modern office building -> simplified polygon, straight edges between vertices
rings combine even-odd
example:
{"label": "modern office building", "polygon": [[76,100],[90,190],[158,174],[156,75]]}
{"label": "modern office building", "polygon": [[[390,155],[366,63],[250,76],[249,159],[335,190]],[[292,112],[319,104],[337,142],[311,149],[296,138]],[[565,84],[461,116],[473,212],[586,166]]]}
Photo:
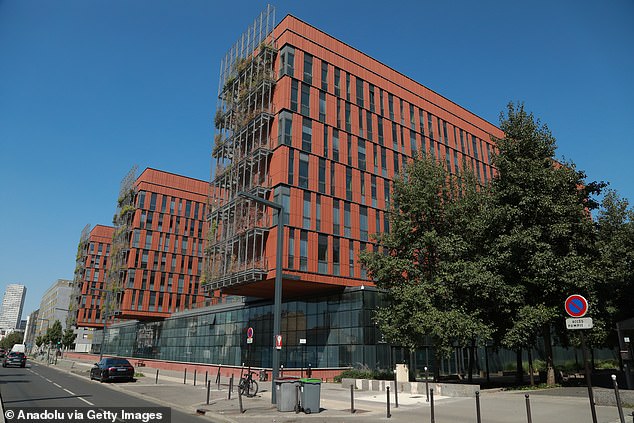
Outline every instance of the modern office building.
{"label": "modern office building", "polygon": [[26,345],[28,352],[35,346],[36,332],[37,325],[39,313],[39,309],[30,313],[27,317],[27,322],[24,335],[24,339],[23,343]]}
{"label": "modern office building", "polygon": [[26,286],[18,284],[9,284],[6,288],[2,303],[2,308],[0,312],[0,329],[11,330],[20,329],[21,325],[21,319],[26,292]]}
{"label": "modern office building", "polygon": [[36,333],[36,337],[45,334],[47,328],[53,325],[55,321],[60,321],[63,330],[67,328],[69,309],[74,284],[74,280],[57,279],[47,291],[43,295],[40,304]]}
{"label": "modern office building", "polygon": [[[128,323],[115,326],[110,352],[174,360],[187,360],[238,365],[246,359],[246,329],[253,326],[256,338],[251,347],[251,365],[271,367],[273,307],[272,302],[277,257],[275,212],[237,194],[243,191],[284,206],[282,337],[282,362],[286,368],[311,363],[313,367],[338,368],[363,364],[373,368],[391,368],[392,362],[411,359],[401,347],[386,345],[372,320],[372,311],[383,301],[358,259],[363,250],[376,248],[370,235],[389,231],[390,182],[414,157],[427,156],[443,162],[452,173],[458,174],[466,167],[473,168],[482,185],[488,183],[494,171],[491,165],[492,137],[503,137],[502,130],[418,82],[289,14],[276,26],[273,9],[269,6],[231,47],[221,63],[215,142],[212,155],[216,160],[212,181],[204,287],[207,293],[242,296],[241,302],[179,313],[159,324]],[[431,348],[415,353],[411,365],[421,367],[434,361]],[[456,370],[459,359],[444,361],[444,371]],[[190,353],[183,355],[184,344]]]}

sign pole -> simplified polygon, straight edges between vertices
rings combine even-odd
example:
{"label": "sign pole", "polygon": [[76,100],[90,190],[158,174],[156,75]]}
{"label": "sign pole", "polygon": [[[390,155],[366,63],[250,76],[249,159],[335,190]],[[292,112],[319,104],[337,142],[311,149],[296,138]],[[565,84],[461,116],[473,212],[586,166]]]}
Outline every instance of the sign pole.
{"label": "sign pole", "polygon": [[580,334],[581,338],[582,347],[584,364],[585,368],[585,374],[587,385],[589,399],[593,423],[597,423],[597,419],[591,379],[591,376],[587,354],[587,351],[584,331],[582,330]]}

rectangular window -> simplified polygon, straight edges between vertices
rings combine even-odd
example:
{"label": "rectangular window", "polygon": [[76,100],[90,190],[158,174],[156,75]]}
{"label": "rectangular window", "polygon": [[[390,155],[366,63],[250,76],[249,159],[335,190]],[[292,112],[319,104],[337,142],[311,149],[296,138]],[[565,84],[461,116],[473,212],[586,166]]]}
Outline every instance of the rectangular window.
{"label": "rectangular window", "polygon": [[388,105],[389,119],[393,121],[394,121],[394,114],[393,99],[393,95],[390,93],[388,93]]}
{"label": "rectangular window", "polygon": [[382,117],[378,117],[377,121],[378,125],[378,141],[379,145],[383,145],[384,141],[383,134],[383,119]]}
{"label": "rectangular window", "polygon": [[325,124],[323,127],[323,156],[327,159],[329,155],[329,151],[328,132],[328,128]]}
{"label": "rectangular window", "polygon": [[295,265],[294,262],[295,239],[295,231],[293,228],[289,228],[288,252],[288,267],[289,269],[293,269]]}
{"label": "rectangular window", "polygon": [[319,192],[325,194],[326,192],[326,159],[322,158],[319,158],[319,179],[318,188]]}
{"label": "rectangular window", "polygon": [[387,177],[387,165],[386,152],[386,148],[384,147],[380,147],[381,151],[381,160],[382,176]]}
{"label": "rectangular window", "polygon": [[279,135],[279,139],[278,141],[280,145],[284,144],[290,146],[292,143],[292,114],[285,110],[279,113],[279,119],[278,129]]}
{"label": "rectangular window", "polygon": [[339,200],[335,199],[333,199],[333,233],[337,235],[340,235],[340,213]]}
{"label": "rectangular window", "polygon": [[376,176],[372,175],[371,176],[371,203],[372,207],[377,207],[377,193]]}
{"label": "rectangular window", "polygon": [[403,125],[405,124],[404,117],[404,103],[402,99],[399,99],[400,120],[401,125]]}
{"label": "rectangular window", "polygon": [[334,70],[334,92],[335,96],[339,97],[341,96],[340,77],[340,69],[335,67]]}
{"label": "rectangular window", "polygon": [[280,50],[280,76],[286,75],[293,76],[294,74],[294,47],[286,45]]}
{"label": "rectangular window", "polygon": [[341,128],[341,100],[339,99],[337,99],[336,120],[336,124],[337,128]]}
{"label": "rectangular window", "polygon": [[352,201],[352,168],[348,167],[346,167],[346,199],[350,201]]}
{"label": "rectangular window", "polygon": [[459,167],[458,152],[457,150],[453,150],[454,158],[454,173],[457,175],[459,175]]}
{"label": "rectangular window", "polygon": [[302,150],[307,152],[311,152],[312,142],[312,121],[307,118],[302,118]]}
{"label": "rectangular window", "polygon": [[302,225],[303,229],[310,229],[311,217],[311,193],[307,191],[304,191],[303,198],[303,223]]}
{"label": "rectangular window", "polygon": [[418,156],[417,142],[416,138],[416,134],[414,131],[410,131],[410,141],[411,151],[412,157],[417,158]]}
{"label": "rectangular window", "polygon": [[291,90],[290,107],[291,111],[296,112],[298,111],[298,90],[299,92],[298,84],[299,84],[297,80],[293,79],[291,82]]}
{"label": "rectangular window", "polygon": [[333,241],[333,255],[332,259],[333,265],[333,274],[336,276],[340,275],[340,238],[334,236]]}
{"label": "rectangular window", "polygon": [[391,123],[392,127],[392,133],[393,147],[394,151],[398,151],[398,135],[397,124],[394,122]]}
{"label": "rectangular window", "polygon": [[323,234],[319,234],[318,239],[318,272],[324,274],[328,272],[328,236]]}
{"label": "rectangular window", "polygon": [[337,129],[333,129],[333,141],[332,139],[333,159],[336,162],[340,161],[339,160],[339,133]]}
{"label": "rectangular window", "polygon": [[152,231],[148,231],[150,230],[146,231],[146,235],[145,244],[144,248],[149,250],[150,249],[152,248],[152,238],[153,234]]}
{"label": "rectangular window", "polygon": [[294,151],[293,149],[289,149],[288,170],[288,184],[293,186],[294,182]]}
{"label": "rectangular window", "polygon": [[359,138],[358,141],[358,168],[364,171],[366,170],[366,155],[365,140]]}
{"label": "rectangular window", "polygon": [[308,188],[309,168],[309,156],[304,153],[300,153],[299,162],[299,179],[298,184],[300,188]]}
{"label": "rectangular window", "polygon": [[394,173],[398,173],[400,171],[399,166],[399,155],[395,150],[393,153],[393,159]]}
{"label": "rectangular window", "polygon": [[369,104],[370,112],[374,113],[375,111],[375,98],[374,89],[375,87],[371,84],[369,84]]}
{"label": "rectangular window", "polygon": [[357,77],[356,80],[356,104],[361,108],[365,107],[364,106],[364,81],[361,79]]}
{"label": "rectangular window", "polygon": [[313,56],[309,54],[304,52],[304,58],[303,81],[308,84],[312,84],[312,68]]}
{"label": "rectangular window", "polygon": [[150,206],[149,210],[151,211],[155,211],[156,207],[157,193],[152,193],[151,195]]}
{"label": "rectangular window", "polygon": [[384,94],[383,96],[383,91],[380,87],[379,90],[379,96],[380,112],[380,116],[384,116],[385,115],[384,110],[384,105],[383,100]]}
{"label": "rectangular window", "polygon": [[346,102],[345,105],[345,128],[347,132],[351,132],[351,114],[350,103]]}
{"label": "rectangular window", "polygon": [[361,201],[364,205],[366,202],[366,197],[365,180],[365,176],[364,172],[359,172],[360,177],[360,181]]}
{"label": "rectangular window", "polygon": [[[421,109],[419,109],[419,131],[423,137],[424,137],[425,133],[424,119],[423,112],[425,112]],[[423,139],[422,138],[424,144],[424,138]]]}
{"label": "rectangular window", "polygon": [[351,91],[350,74],[346,72],[345,74],[346,78],[346,101],[349,102],[350,102],[350,97]]}
{"label": "rectangular window", "polygon": [[367,138],[372,141],[373,137],[372,118],[372,114],[366,111],[366,124]]}
{"label": "rectangular window", "polygon": [[472,137],[472,151],[473,157],[477,160],[479,160],[479,157],[477,145],[477,138],[474,136],[476,135],[471,135]]}
{"label": "rectangular window", "polygon": [[444,141],[447,146],[448,144],[448,137],[447,122],[445,121],[443,121],[443,129]]}
{"label": "rectangular window", "polygon": [[432,117],[432,116],[428,111],[427,115],[428,119],[428,129],[429,137],[432,141],[434,138]]}
{"label": "rectangular window", "polygon": [[321,69],[321,89],[325,91],[328,91],[328,63],[323,61],[322,60]]}
{"label": "rectangular window", "polygon": [[335,162],[330,162],[330,195],[333,196],[335,195]]}
{"label": "rectangular window", "polygon": [[373,161],[374,167],[373,171],[374,173],[378,173],[378,154],[377,149],[378,151],[378,147],[376,144],[372,144],[373,152]]}
{"label": "rectangular window", "polygon": [[315,224],[316,222],[315,229],[317,231],[321,231],[321,195],[317,194],[316,195],[316,215]]}
{"label": "rectangular window", "polygon": [[326,93],[322,91],[320,91],[319,96],[319,121],[323,123],[325,122],[326,118]]}
{"label": "rectangular window", "polygon": [[411,104],[409,104],[410,118],[410,128],[413,132],[415,129],[415,110],[413,105]]}
{"label": "rectangular window", "polygon": [[300,271],[308,271],[308,232],[304,230],[300,230]]}
{"label": "rectangular window", "polygon": [[350,277],[354,277],[355,275],[354,269],[355,263],[355,259],[354,261],[355,256],[354,251],[354,241],[350,240],[349,245],[349,271]]}
{"label": "rectangular window", "polygon": [[165,214],[167,201],[167,196],[165,195],[163,195],[162,199],[162,203],[161,212]]}
{"label": "rectangular window", "polygon": [[351,166],[352,164],[352,137],[350,134],[346,133],[345,136],[346,136],[347,144],[346,142],[347,148],[347,164]]}
{"label": "rectangular window", "polygon": [[306,84],[302,84],[301,89],[301,114],[308,117],[310,116],[310,86]]}
{"label": "rectangular window", "polygon": [[364,130],[363,125],[364,127],[363,116],[363,109],[359,108],[358,111],[358,117],[359,131],[359,135],[360,137],[364,137]]}
{"label": "rectangular window", "polygon": [[351,220],[350,203],[346,202],[344,202],[344,236],[349,237],[351,237]]}
{"label": "rectangular window", "polygon": [[388,180],[384,180],[383,182],[384,188],[384,192],[385,208],[383,209],[387,210],[389,209],[390,197],[390,191],[389,182]]}

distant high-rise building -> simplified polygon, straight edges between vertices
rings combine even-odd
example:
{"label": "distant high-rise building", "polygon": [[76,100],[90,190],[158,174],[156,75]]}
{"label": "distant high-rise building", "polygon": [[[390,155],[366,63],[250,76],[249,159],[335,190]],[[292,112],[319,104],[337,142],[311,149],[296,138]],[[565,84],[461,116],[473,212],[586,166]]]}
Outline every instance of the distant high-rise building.
{"label": "distant high-rise building", "polygon": [[19,329],[20,327],[21,319],[26,292],[26,288],[24,285],[14,284],[9,284],[6,289],[3,299],[2,306],[2,310],[0,314],[0,328],[5,329]]}
{"label": "distant high-rise building", "polygon": [[28,348],[32,348],[35,344],[36,335],[36,331],[39,313],[39,308],[29,314],[27,317],[27,322],[24,337],[24,344],[26,344]]}

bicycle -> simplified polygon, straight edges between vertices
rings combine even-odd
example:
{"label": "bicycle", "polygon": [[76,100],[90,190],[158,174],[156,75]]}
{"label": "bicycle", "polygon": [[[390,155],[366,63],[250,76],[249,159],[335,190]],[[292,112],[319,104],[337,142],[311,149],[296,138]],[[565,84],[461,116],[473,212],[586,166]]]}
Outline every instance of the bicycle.
{"label": "bicycle", "polygon": [[240,395],[245,395],[248,397],[253,397],[257,394],[258,390],[258,383],[254,380],[253,375],[256,373],[249,371],[246,376],[241,377],[238,387]]}

